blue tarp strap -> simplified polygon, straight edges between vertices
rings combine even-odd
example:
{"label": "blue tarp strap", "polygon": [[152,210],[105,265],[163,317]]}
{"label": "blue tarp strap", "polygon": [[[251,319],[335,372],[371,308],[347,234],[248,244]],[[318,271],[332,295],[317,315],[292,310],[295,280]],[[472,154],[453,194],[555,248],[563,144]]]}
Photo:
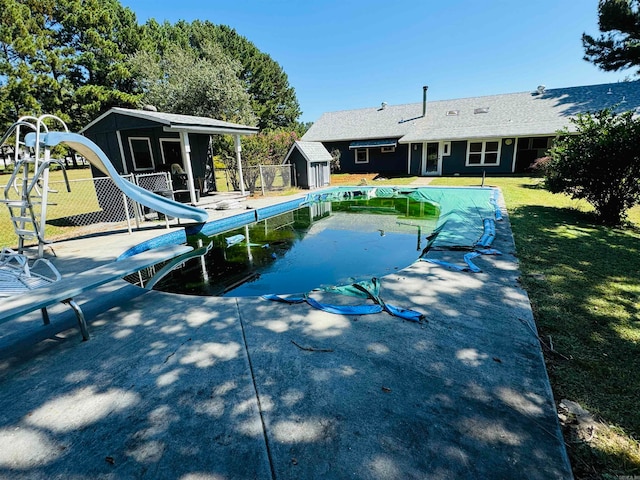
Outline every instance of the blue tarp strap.
{"label": "blue tarp strap", "polygon": [[476,252],[472,252],[465,254],[463,258],[465,262],[468,266],[469,271],[473,272],[474,273],[478,273],[482,271],[481,269],[474,264],[471,260],[481,255],[480,253]]}
{"label": "blue tarp strap", "polygon": [[395,305],[387,304],[379,295],[379,283],[375,277],[374,277],[371,282],[361,282],[352,285],[354,288],[367,294],[369,298],[381,306],[387,313],[410,321],[419,322],[425,318],[425,315],[415,311],[394,306]]}
{"label": "blue tarp strap", "polygon": [[495,232],[495,220],[486,218],[483,221],[484,232],[480,239],[476,242],[476,246],[486,247],[490,246],[495,238],[496,233]]}
{"label": "blue tarp strap", "polygon": [[308,304],[317,309],[330,313],[348,315],[362,315],[380,313],[383,309],[381,306],[376,304],[372,305],[357,305],[353,306],[343,305],[333,305],[320,303],[313,299],[308,297],[306,300]]}
{"label": "blue tarp strap", "polygon": [[482,249],[476,249],[476,253],[477,252],[483,255],[502,255],[502,252],[496,249],[492,248],[484,248]]}
{"label": "blue tarp strap", "polygon": [[467,265],[464,267],[453,263],[437,259],[423,258],[418,259],[435,265],[441,266],[455,271],[465,272],[470,271]]}
{"label": "blue tarp strap", "polygon": [[425,315],[419,312],[387,304],[380,298],[379,293],[380,285],[378,279],[374,277],[371,281],[360,282],[349,285],[334,287],[323,289],[323,291],[334,293],[338,293],[361,298],[366,298],[371,300],[376,303],[373,305],[357,305],[353,306],[345,305],[334,305],[321,303],[306,295],[302,297],[283,297],[272,294],[262,296],[262,298],[283,303],[293,304],[306,303],[315,308],[329,313],[347,315],[362,315],[379,313],[384,310],[391,315],[399,317],[409,321],[420,322],[425,318]]}
{"label": "blue tarp strap", "polygon": [[283,297],[273,294],[268,294],[261,297],[265,299],[282,303],[293,304],[298,304],[303,303],[307,300],[303,297]]}

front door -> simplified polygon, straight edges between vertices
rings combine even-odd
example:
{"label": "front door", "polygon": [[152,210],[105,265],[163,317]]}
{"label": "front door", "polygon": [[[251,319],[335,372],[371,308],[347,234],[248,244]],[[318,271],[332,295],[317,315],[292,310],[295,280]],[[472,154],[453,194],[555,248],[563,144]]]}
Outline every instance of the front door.
{"label": "front door", "polygon": [[440,174],[440,163],[439,142],[431,142],[427,144],[423,164],[423,168],[422,175],[431,176]]}

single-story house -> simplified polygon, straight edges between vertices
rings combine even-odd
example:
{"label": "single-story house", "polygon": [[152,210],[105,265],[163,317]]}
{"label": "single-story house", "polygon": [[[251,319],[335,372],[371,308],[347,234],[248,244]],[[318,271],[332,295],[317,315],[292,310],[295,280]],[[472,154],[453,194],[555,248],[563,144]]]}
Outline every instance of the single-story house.
{"label": "single-story house", "polygon": [[382,103],[380,107],[324,113],[302,137],[303,141],[322,143],[328,151],[339,150],[341,170],[348,173],[367,172],[429,176],[447,175],[500,174],[525,172],[536,158],[544,156],[558,130],[572,127],[570,119],[577,114],[611,108],[618,112],[634,110],[640,113],[640,81],[551,89],[540,86],[529,92],[427,102],[427,87],[423,87],[423,102],[395,106]]}
{"label": "single-story house", "polygon": [[296,141],[290,149],[285,158],[284,163],[293,165],[295,173],[295,185],[301,188],[309,189],[325,187],[330,184],[330,168],[332,157],[321,142],[314,142]]}
{"label": "single-story house", "polygon": [[[258,134],[258,127],[242,125],[210,118],[114,107],[104,113],[84,127],[80,132],[99,146],[105,153],[120,174],[142,174],[162,171],[182,175],[184,180],[180,186],[174,185],[174,190],[183,190],[191,204],[196,204],[201,193],[215,190],[214,169],[209,153],[210,135],[234,135],[237,159],[240,164],[241,147],[240,136]],[[100,172],[94,171],[94,176],[100,176]]]}

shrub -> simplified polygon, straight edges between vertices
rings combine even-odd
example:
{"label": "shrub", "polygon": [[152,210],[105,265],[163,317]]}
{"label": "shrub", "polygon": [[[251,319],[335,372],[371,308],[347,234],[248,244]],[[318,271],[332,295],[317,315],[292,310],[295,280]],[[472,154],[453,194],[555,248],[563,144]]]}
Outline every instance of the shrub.
{"label": "shrub", "polygon": [[576,134],[572,134],[568,129],[561,131],[549,153],[551,157],[545,168],[545,178],[547,186],[552,193],[565,193],[576,199],[586,199],[595,209],[597,215],[602,222],[611,225],[621,224],[626,218],[627,210],[640,202],[640,118],[634,118],[633,111],[617,114],[611,110],[607,109],[595,113],[581,114],[571,120],[576,127]]}

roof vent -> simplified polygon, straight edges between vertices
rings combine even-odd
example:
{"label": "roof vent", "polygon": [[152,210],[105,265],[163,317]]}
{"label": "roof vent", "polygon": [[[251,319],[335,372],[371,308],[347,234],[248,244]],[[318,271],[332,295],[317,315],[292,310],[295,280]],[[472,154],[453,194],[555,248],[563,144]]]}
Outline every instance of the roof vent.
{"label": "roof vent", "polygon": [[489,113],[489,107],[480,107],[482,108],[478,108],[474,109],[474,114],[484,114]]}
{"label": "roof vent", "polygon": [[449,110],[446,112],[446,116],[458,116],[459,114],[459,110]]}
{"label": "roof vent", "polygon": [[546,86],[544,85],[539,85],[536,90],[538,95],[539,93],[540,95],[545,93]]}
{"label": "roof vent", "polygon": [[386,102],[382,102],[381,105],[380,110],[384,110],[387,106],[387,103]]}

